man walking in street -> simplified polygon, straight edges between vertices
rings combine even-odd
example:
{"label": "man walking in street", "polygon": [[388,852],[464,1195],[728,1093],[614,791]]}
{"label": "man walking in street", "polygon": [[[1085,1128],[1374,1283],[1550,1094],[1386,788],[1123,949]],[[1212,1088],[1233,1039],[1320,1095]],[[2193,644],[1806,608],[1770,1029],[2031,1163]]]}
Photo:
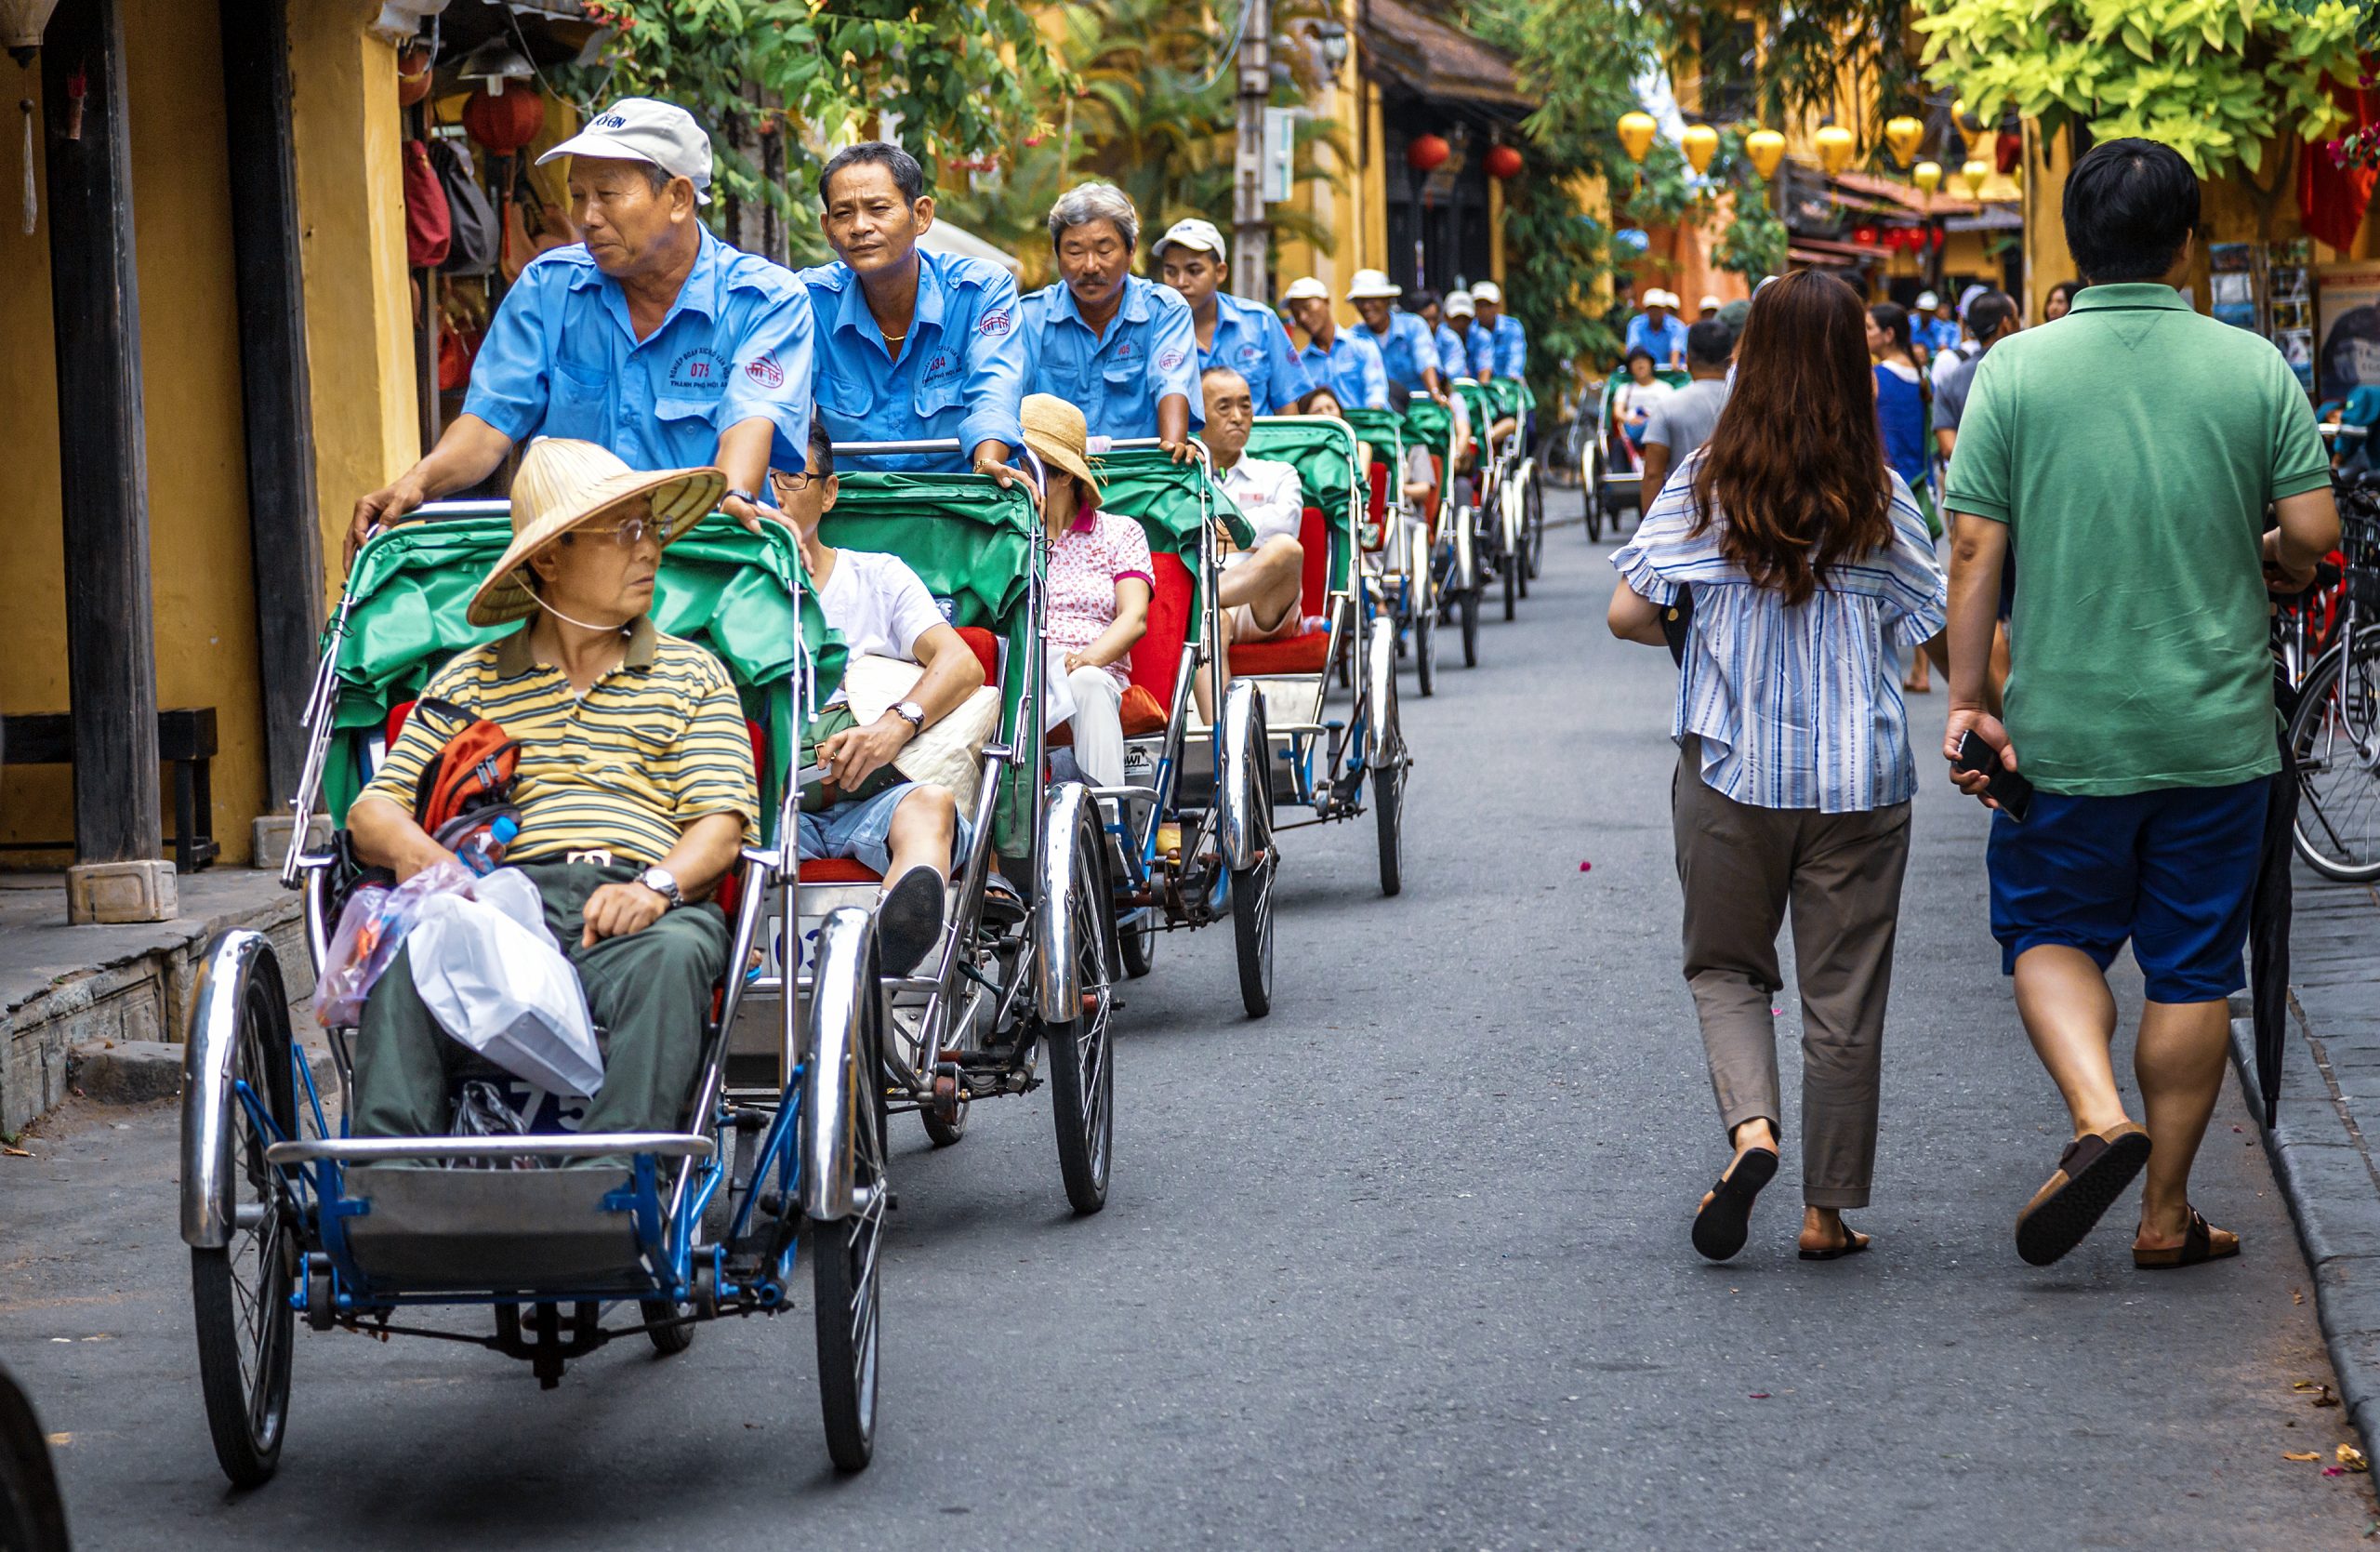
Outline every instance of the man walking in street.
{"label": "man walking in street", "polygon": [[1660,492],[1668,474],[1708,440],[1729,396],[1728,367],[1735,342],[1734,332],[1718,321],[1715,316],[1689,326],[1686,356],[1690,384],[1655,403],[1644,433],[1641,491],[1647,505]]}
{"label": "man walking in street", "polygon": [[2016,302],[2003,292],[1987,292],[1969,306],[1968,323],[1976,338],[1970,345],[1958,347],[1953,359],[1941,366],[1935,378],[1931,423],[1940,456],[1946,468],[1954,449],[1958,429],[1971,391],[1977,365],[1992,346],[2018,332],[2020,325]]}
{"label": "man walking in street", "polygon": [[400,521],[427,500],[472,487],[494,472],[517,445],[539,435],[592,441],[637,470],[719,466],[728,478],[721,509],[758,533],[768,470],[802,468],[811,419],[813,323],[808,295],[790,271],[727,245],[703,227],[697,206],[708,202],[713,161],[708,136],[681,107],[634,97],[617,101],[538,161],[571,157],[569,189],[578,243],[537,256],[506,294],[473,364],[464,407],[430,453],[390,484],[358,500],[347,540],[350,557],[373,527]]}
{"label": "man walking in street", "polygon": [[[2281,354],[2261,338],[2195,314],[2174,288],[2188,278],[2201,186],[2182,156],[2154,140],[2103,141],[2074,166],[2062,208],[2068,245],[2090,283],[2061,326],[2004,338],[1977,366],[1947,485],[1955,533],[1949,633],[1950,696],[1945,757],[1972,734],[1997,769],[2022,775],[2034,789],[2022,820],[1996,802],[1989,851],[1991,922],[2030,1039],[2070,1110],[2074,1138],[2016,1223],[2019,1256],[2043,1266],[2073,1250],[2144,1166],[2147,1173],[2133,1259],[2139,1267],[2187,1267],[2238,1253],[2238,1236],[2209,1225],[2189,1200],[2190,1169],[2226,1069],[2229,993],[2240,988],[2249,905],[2277,756],[2266,587],[2301,587],[2339,535],[2325,456],[2306,395]],[[2117,1010],[2104,971],[2129,938],[2146,987],[2135,1061],[2147,1127],[2126,1115],[2110,1058]],[[1985,679],[2003,569],[2013,550],[2017,571],[2005,725],[1986,710]],[[1984,797],[1987,778],[1952,765],[1957,786]]]}

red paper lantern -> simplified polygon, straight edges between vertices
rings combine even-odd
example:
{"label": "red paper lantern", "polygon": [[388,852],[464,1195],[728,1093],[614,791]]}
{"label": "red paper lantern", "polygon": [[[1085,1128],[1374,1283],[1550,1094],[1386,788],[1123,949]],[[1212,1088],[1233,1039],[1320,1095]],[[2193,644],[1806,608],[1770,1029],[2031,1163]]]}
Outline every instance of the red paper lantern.
{"label": "red paper lantern", "polygon": [[462,122],[471,139],[493,154],[509,155],[527,145],[543,128],[545,111],[544,99],[536,91],[516,85],[493,97],[483,85],[474,92],[462,109]]}
{"label": "red paper lantern", "polygon": [[398,99],[401,108],[417,104],[429,95],[431,86],[432,62],[430,52],[427,47],[416,45],[402,51],[398,57]]}
{"label": "red paper lantern", "polygon": [[2003,129],[1998,135],[1995,145],[1995,158],[1998,170],[2003,176],[2013,175],[2022,159],[2023,139],[2020,130]]}
{"label": "red paper lantern", "polygon": [[1448,161],[1452,152],[1447,139],[1435,134],[1425,134],[1415,138],[1408,142],[1406,155],[1408,166],[1413,171],[1424,174],[1432,173]]}
{"label": "red paper lantern", "polygon": [[1501,180],[1509,179],[1519,175],[1523,167],[1523,156],[1516,148],[1507,145],[1497,145],[1487,153],[1483,162],[1485,169],[1490,176]]}
{"label": "red paper lantern", "polygon": [[1871,225],[1862,225],[1854,230],[1853,236],[1856,243],[1864,246],[1875,246],[1878,239],[1878,229]]}

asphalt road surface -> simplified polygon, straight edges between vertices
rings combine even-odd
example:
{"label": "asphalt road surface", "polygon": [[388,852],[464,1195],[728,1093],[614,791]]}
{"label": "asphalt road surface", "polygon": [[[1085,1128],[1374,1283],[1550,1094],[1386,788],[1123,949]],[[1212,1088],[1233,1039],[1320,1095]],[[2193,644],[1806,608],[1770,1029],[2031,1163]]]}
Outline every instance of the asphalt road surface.
{"label": "asphalt road surface", "polygon": [[[1378,895],[1369,821],[1287,836],[1273,1015],[1251,1023],[1238,1011],[1227,929],[1170,938],[1121,1017],[1114,1190],[1104,1214],[1074,1220],[1060,1192],[1045,1095],[983,1107],[962,1145],[937,1154],[903,1125],[887,1287],[879,1446],[871,1470],[846,1480],[825,1459],[808,1318],[717,1325],[674,1360],[622,1342],[541,1394],[523,1365],[470,1348],[300,1333],[288,1441],[278,1479],[252,1494],[228,1494],[207,1446],[174,1204],[173,1109],[78,1112],[0,1162],[0,1347],[53,1428],[78,1545],[88,1548],[952,1547],[2331,1547],[2359,1542],[2375,1518],[2369,1480],[2282,1458],[2350,1437],[2294,1383],[2329,1381],[2306,1267],[2236,1095],[2226,1093],[2202,1162],[2200,1204],[2247,1240],[2241,1261],[2177,1274],[2137,1274],[2127,1258],[2130,1201],[2063,1265],[2034,1271],[2013,1254],[2012,1216],[2053,1167],[2065,1121],[2016,1026],[1984,918],[1981,816],[1924,767],[1885,1070],[1873,1254],[1833,1265],[1797,1262],[1792,1155],[1736,1263],[1709,1266],[1688,1248],[1689,1214],[1726,1157],[1677,962],[1678,899],[1667,830],[1669,662],[1603,630],[1611,571],[1574,525],[1553,533],[1547,575],[1515,623],[1486,626],[1482,668],[1442,667],[1438,696],[1403,707],[1414,749],[1405,895]],[[1939,693],[1917,710],[1921,740],[1938,728]]]}

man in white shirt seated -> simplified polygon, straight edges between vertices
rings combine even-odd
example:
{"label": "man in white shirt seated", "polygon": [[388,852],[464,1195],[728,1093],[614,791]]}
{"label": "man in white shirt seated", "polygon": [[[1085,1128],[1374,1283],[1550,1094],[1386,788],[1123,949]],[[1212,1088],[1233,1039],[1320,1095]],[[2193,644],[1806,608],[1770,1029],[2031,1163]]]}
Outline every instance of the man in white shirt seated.
{"label": "man in white shirt seated", "polygon": [[894,554],[836,550],[819,540],[817,529],[838,495],[831,445],[823,419],[813,420],[807,471],[775,476],[774,489],[798,539],[826,626],[839,633],[852,659],[869,654],[921,664],[925,670],[909,696],[866,725],[857,725],[839,688],[813,726],[837,725],[810,752],[826,773],[803,797],[796,847],[800,858],[853,858],[878,872],[886,884],[877,911],[881,968],[888,975],[909,975],[937,946],[945,922],[945,887],[955,852],[968,843],[968,825],[948,789],[905,780],[891,763],[911,739],[962,704],[985,680],[981,663],[950,625],[916,573]]}
{"label": "man in white shirt seated", "polygon": [[1253,421],[1252,393],[1244,379],[1229,367],[1210,366],[1200,377],[1207,421],[1200,434],[1209,448],[1217,479],[1254,531],[1251,548],[1226,553],[1219,598],[1225,609],[1224,640],[1257,641],[1298,634],[1302,625],[1302,551],[1299,539],[1304,502],[1297,471],[1290,464],[1244,456]]}

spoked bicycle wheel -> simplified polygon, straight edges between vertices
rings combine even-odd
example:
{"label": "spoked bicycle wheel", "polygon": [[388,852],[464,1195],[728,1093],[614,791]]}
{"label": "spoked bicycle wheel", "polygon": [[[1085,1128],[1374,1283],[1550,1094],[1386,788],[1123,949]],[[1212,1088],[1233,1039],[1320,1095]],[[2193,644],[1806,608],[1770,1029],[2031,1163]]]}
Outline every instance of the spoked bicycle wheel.
{"label": "spoked bicycle wheel", "polygon": [[1383,895],[1395,896],[1402,888],[1402,849],[1401,833],[1405,776],[1405,751],[1397,709],[1395,678],[1388,664],[1373,675],[1371,714],[1377,731],[1372,742],[1370,780],[1376,826],[1380,880]]}
{"label": "spoked bicycle wheel", "polygon": [[1273,885],[1278,866],[1273,832],[1274,798],[1265,767],[1270,758],[1261,701],[1255,710],[1250,744],[1258,763],[1246,801],[1249,805],[1250,838],[1254,860],[1248,868],[1231,870],[1228,885],[1238,977],[1245,1011],[1252,1019],[1269,1014],[1273,979]]}
{"label": "spoked bicycle wheel", "polygon": [[264,1150],[271,1140],[237,1093],[243,1083],[285,1138],[298,1136],[298,1109],[287,1004],[277,966],[268,953],[245,959],[232,1002],[240,1022],[227,1078],[235,1096],[226,1110],[232,1239],[227,1247],[191,1249],[192,1289],[203,1397],[218,1462],[234,1486],[252,1489],[270,1479],[276,1468],[286,1420],[296,1316],[289,1301],[299,1260],[299,1245]]}
{"label": "spoked bicycle wheel", "polygon": [[[885,1086],[881,1075],[882,1009],[871,926],[849,932],[832,917],[820,935],[809,1050],[823,1068],[806,1091],[832,1097],[847,1120],[853,1209],[846,1216],[808,1220],[821,1407],[828,1453],[839,1470],[857,1473],[871,1462],[879,1390],[881,1248],[888,1204]],[[847,1022],[830,1028],[825,1008],[837,1002]],[[803,1117],[805,1127],[824,1124],[822,1104]]]}
{"label": "spoked bicycle wheel", "polygon": [[1436,661],[1436,600],[1430,596],[1428,570],[1418,567],[1413,576],[1419,601],[1411,611],[1415,657],[1419,693],[1425,697],[1434,696]]}
{"label": "spoked bicycle wheel", "polygon": [[1081,1006],[1073,1020],[1042,1026],[1062,1177],[1069,1202],[1078,1214],[1095,1214],[1105,1205],[1112,1153],[1113,1110],[1112,1015],[1114,1000],[1107,936],[1113,927],[1110,889],[1099,849],[1102,838],[1095,818],[1087,818],[1077,844],[1074,879],[1066,909],[1073,916],[1076,967],[1081,988]]}
{"label": "spoked bicycle wheel", "polygon": [[2380,879],[2380,628],[2359,630],[2346,650],[2324,657],[2304,684],[2285,735],[2298,764],[2300,795],[2294,837],[2298,854],[2325,877],[2343,882],[2366,882]]}
{"label": "spoked bicycle wheel", "polygon": [[1535,578],[1540,575],[1543,555],[1545,530],[1541,475],[1533,470],[1524,487],[1524,545],[1528,577]]}

